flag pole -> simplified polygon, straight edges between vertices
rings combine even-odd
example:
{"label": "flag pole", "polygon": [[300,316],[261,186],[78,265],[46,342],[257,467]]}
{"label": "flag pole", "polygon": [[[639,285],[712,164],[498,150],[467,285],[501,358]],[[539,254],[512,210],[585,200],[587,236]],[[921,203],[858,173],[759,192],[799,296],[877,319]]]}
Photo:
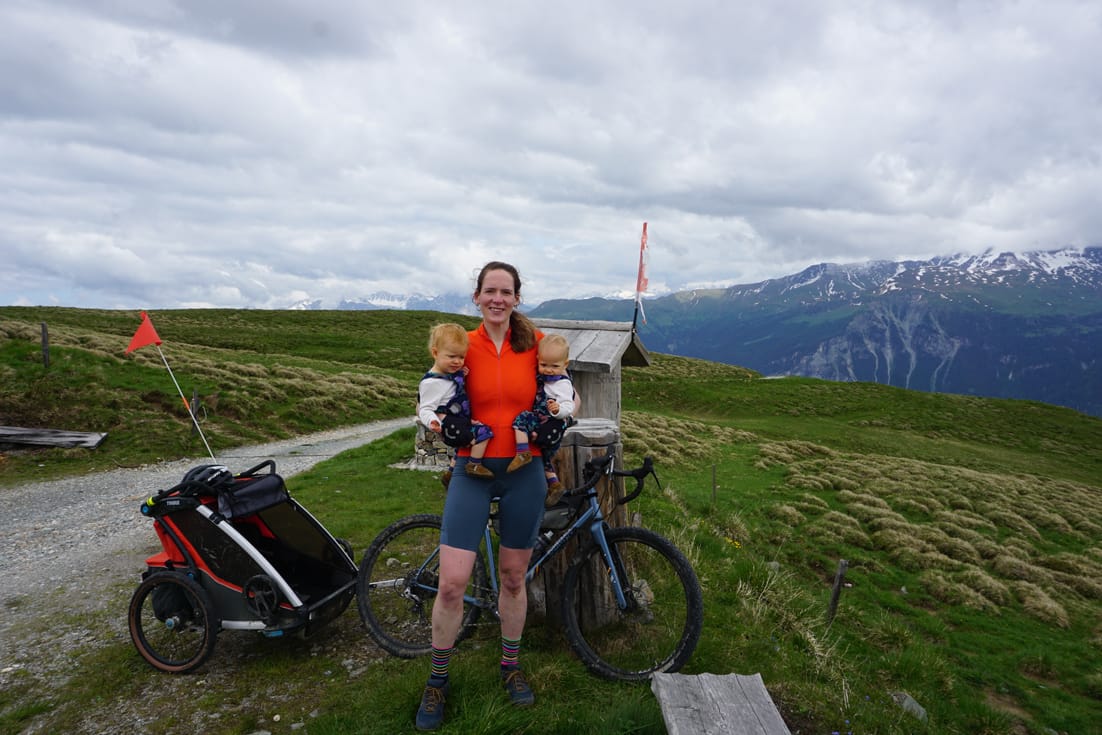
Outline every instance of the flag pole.
{"label": "flag pole", "polygon": [[186,398],[171,369],[168,362],[160,348],[159,344],[156,344],[157,350],[173,382],[176,387],[185,407],[211,458],[213,462],[218,462],[207,441],[205,436],[202,431],[196,416]]}

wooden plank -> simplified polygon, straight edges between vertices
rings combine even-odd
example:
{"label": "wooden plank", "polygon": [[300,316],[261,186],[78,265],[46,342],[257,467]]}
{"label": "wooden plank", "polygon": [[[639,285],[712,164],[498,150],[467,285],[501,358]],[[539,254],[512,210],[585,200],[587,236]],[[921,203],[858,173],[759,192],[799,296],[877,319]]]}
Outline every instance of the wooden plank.
{"label": "wooden plank", "polygon": [[540,318],[533,321],[540,329],[545,331],[550,328],[561,329],[573,329],[628,332],[632,332],[632,322],[619,322],[592,320],[576,320],[546,319]]}
{"label": "wooden plank", "polygon": [[650,357],[638,336],[631,328],[630,323],[564,320],[536,320],[537,326],[546,334],[559,334],[567,338],[570,345],[572,370],[607,372],[613,367],[621,365],[644,366],[650,365]]}
{"label": "wooden plank", "polygon": [[597,417],[590,417],[586,418],[579,418],[574,425],[567,429],[560,446],[563,448],[567,447],[584,446],[608,447],[619,443],[621,439],[619,425],[613,420]]}
{"label": "wooden plank", "polygon": [[36,446],[96,448],[106,437],[107,433],[89,432],[80,432],[49,429],[0,426],[0,444],[14,444]]}
{"label": "wooden plank", "polygon": [[570,367],[573,371],[596,372],[609,372],[614,363],[618,362],[620,356],[617,352],[616,344],[624,335],[603,333],[592,329],[582,329],[568,330],[555,328],[541,330],[546,334],[559,334],[568,340],[570,352]]}
{"label": "wooden plank", "polygon": [[669,735],[792,735],[763,684],[760,674],[746,675],[733,674],[723,675],[708,674],[690,675],[659,673],[652,677],[652,689],[659,701]]}
{"label": "wooden plank", "polygon": [[630,341],[630,335],[626,333],[607,333],[593,332],[600,336],[591,342],[586,349],[580,356],[579,370],[583,368],[580,361],[584,361],[585,369],[594,370],[607,373],[614,367],[618,367],[621,359]]}

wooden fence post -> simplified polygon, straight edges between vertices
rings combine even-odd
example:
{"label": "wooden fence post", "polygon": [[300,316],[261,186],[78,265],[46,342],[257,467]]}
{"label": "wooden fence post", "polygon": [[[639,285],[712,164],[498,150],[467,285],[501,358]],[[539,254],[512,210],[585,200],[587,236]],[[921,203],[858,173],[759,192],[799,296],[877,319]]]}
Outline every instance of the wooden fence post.
{"label": "wooden fence post", "polygon": [[49,339],[48,330],[46,322],[41,322],[41,338],[44,369],[48,369],[50,365],[49,344]]}
{"label": "wooden fence post", "polygon": [[832,622],[835,616],[840,595],[844,582],[846,572],[848,568],[848,561],[842,558],[839,563],[835,578],[827,614],[827,621],[828,625]]}
{"label": "wooden fence post", "polygon": [[[555,460],[557,475],[568,489],[581,485],[584,465],[587,460],[606,455],[611,448],[616,456],[615,465],[621,467],[623,452],[619,429],[615,422],[605,419],[581,419],[567,431]],[[545,615],[548,623],[557,627],[560,623],[559,601],[561,596],[561,585],[567,568],[579,546],[579,538],[583,543],[588,541],[588,536],[582,535],[569,543],[529,584],[529,602],[533,612]],[[625,525],[625,507],[616,503],[624,495],[622,478],[614,478],[611,482],[605,477],[598,486],[598,498],[607,523],[613,527]],[[595,607],[583,613],[583,622],[594,614]]]}
{"label": "wooden fence post", "polygon": [[191,434],[193,435],[197,434],[199,430],[198,427],[199,417],[198,413],[200,404],[200,400],[197,387],[193,388],[193,394],[191,403],[189,409],[192,419],[192,427]]}

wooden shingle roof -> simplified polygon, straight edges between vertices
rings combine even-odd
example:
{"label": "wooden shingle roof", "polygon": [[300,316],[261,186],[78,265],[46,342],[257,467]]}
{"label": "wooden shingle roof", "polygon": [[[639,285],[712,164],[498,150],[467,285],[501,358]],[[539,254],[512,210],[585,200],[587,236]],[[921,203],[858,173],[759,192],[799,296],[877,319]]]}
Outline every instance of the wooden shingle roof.
{"label": "wooden shingle roof", "polygon": [[572,371],[610,373],[616,365],[645,367],[650,365],[649,354],[633,329],[630,322],[534,319],[536,326],[546,334],[560,334],[568,340],[570,347],[570,364]]}

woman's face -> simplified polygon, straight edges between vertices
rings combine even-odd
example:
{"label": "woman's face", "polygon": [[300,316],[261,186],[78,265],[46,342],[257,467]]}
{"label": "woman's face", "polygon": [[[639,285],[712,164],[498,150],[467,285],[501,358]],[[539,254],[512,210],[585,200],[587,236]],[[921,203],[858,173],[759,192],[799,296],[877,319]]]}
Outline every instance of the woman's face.
{"label": "woman's face", "polygon": [[513,276],[506,270],[490,270],[484,274],[481,290],[475,294],[475,299],[481,313],[484,322],[490,325],[508,325],[510,316],[513,310],[519,303],[519,295],[516,291]]}

